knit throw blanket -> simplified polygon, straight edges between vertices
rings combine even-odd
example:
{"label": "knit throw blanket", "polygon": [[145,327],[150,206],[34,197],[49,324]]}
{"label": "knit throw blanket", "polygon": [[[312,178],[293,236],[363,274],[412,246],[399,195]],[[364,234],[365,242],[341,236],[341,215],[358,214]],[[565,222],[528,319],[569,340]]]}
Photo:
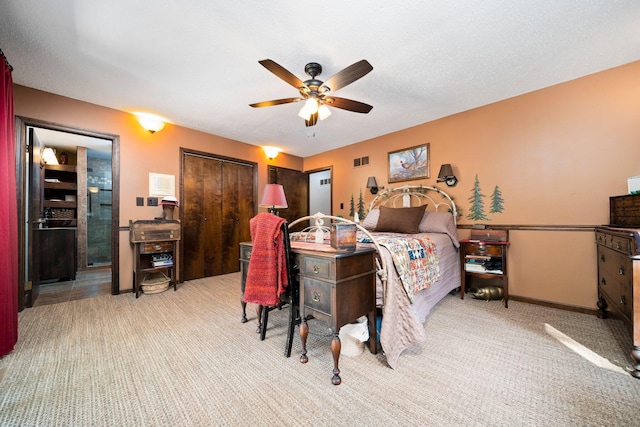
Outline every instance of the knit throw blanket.
{"label": "knit throw blanket", "polygon": [[384,235],[376,234],[376,242],[380,245],[388,249],[392,257],[397,273],[401,280],[409,300],[413,303],[415,294],[421,290],[427,288],[433,283],[437,282],[440,278],[440,273],[435,243],[428,238],[424,237],[399,237],[396,235]]}
{"label": "knit throw blanket", "polygon": [[266,306],[273,306],[277,305],[288,283],[284,237],[281,227],[285,220],[275,215],[267,213],[260,213],[250,220],[250,230],[253,246],[249,263],[243,299],[248,303],[255,303]]}

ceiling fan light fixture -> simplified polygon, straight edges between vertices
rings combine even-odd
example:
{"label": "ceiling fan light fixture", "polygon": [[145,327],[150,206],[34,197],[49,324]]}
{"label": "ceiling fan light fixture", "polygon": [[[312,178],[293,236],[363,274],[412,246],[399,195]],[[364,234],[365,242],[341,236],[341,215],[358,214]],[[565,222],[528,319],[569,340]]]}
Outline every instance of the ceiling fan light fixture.
{"label": "ceiling fan light fixture", "polygon": [[304,119],[307,120],[308,120],[311,115],[311,114],[307,109],[305,104],[300,110],[298,114],[299,117]]}
{"label": "ceiling fan light fixture", "polygon": [[318,118],[321,120],[323,120],[327,118],[332,114],[330,110],[326,105],[323,104],[319,106],[318,111]]}
{"label": "ceiling fan light fixture", "polygon": [[317,112],[318,110],[318,103],[316,98],[312,97],[311,97],[306,100],[304,109],[305,108],[310,113],[308,114],[313,114]]}

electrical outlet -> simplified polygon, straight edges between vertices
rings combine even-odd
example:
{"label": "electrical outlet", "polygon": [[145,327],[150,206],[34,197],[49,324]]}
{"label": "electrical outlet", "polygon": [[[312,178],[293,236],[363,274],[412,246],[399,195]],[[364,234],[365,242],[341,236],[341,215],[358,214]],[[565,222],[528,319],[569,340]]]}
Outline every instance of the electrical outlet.
{"label": "electrical outlet", "polygon": [[147,206],[158,206],[158,198],[156,197],[148,197],[147,200]]}
{"label": "electrical outlet", "polygon": [[142,197],[136,197],[136,206],[144,206],[144,198]]}

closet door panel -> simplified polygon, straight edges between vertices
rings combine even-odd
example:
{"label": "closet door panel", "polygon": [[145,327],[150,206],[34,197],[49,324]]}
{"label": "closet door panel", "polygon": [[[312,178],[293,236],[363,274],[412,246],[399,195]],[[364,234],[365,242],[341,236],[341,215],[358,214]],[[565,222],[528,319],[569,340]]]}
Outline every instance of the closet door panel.
{"label": "closet door panel", "polygon": [[225,191],[223,185],[223,175],[224,163],[216,159],[207,159],[207,166],[204,170],[204,204],[206,220],[204,224],[203,236],[205,240],[203,249],[204,253],[204,269],[200,277],[206,277],[223,274],[222,266],[223,264],[222,256],[224,249],[224,242],[221,235],[224,227],[224,219],[222,213],[223,196]]}
{"label": "closet door panel", "polygon": [[183,254],[181,258],[183,262],[183,280],[190,280],[202,277],[204,270],[204,254],[205,242],[203,226],[206,217],[205,210],[205,200],[204,169],[206,165],[206,159],[199,157],[185,155],[183,166],[183,191],[186,196],[183,200],[182,213],[182,246]]}
{"label": "closet door panel", "polygon": [[251,240],[249,222],[254,213],[253,200],[253,168],[249,166],[225,161],[223,171],[223,182],[224,194],[222,204],[223,227],[222,232],[224,252],[222,270],[222,274],[239,271],[239,263],[237,251],[240,242]]}

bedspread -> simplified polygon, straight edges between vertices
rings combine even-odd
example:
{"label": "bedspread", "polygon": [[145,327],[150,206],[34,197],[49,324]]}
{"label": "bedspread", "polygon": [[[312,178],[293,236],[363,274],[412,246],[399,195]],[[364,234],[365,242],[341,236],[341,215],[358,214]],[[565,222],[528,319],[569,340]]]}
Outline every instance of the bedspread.
{"label": "bedspread", "polygon": [[[385,289],[379,281],[377,288],[377,304],[382,307],[383,314],[380,335],[380,342],[389,366],[395,369],[398,364],[399,357],[404,350],[424,340],[426,336],[425,322],[432,308],[451,291],[460,286],[459,252],[446,234],[431,234],[427,236],[432,240],[437,249],[437,261],[440,273],[440,279],[414,295],[414,304],[409,300],[394,266],[391,252],[382,246],[381,256],[385,257],[388,273],[388,280]],[[379,234],[375,233],[376,241]]]}
{"label": "bedspread", "polygon": [[389,250],[396,270],[408,297],[410,302],[414,303],[414,295],[418,292],[429,287],[433,283],[440,279],[440,272],[438,262],[436,247],[432,240],[425,236],[411,237],[399,237],[395,234],[376,234],[376,241],[379,245],[383,246]]}

